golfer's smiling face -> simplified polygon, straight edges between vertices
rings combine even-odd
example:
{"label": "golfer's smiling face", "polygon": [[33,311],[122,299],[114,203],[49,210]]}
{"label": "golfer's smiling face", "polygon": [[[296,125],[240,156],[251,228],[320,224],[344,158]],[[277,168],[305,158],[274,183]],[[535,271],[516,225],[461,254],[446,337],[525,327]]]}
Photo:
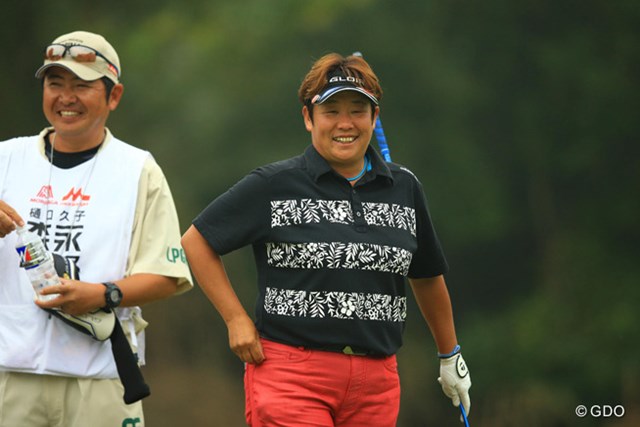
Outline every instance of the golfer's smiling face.
{"label": "golfer's smiling face", "polygon": [[362,94],[351,90],[337,93],[323,103],[313,107],[313,120],[311,120],[307,106],[303,107],[303,114],[306,129],[311,133],[312,143],[318,152],[331,166],[337,172],[347,177],[354,176],[362,169],[364,162],[364,155],[372,136],[379,108],[375,107],[373,112],[371,102]]}

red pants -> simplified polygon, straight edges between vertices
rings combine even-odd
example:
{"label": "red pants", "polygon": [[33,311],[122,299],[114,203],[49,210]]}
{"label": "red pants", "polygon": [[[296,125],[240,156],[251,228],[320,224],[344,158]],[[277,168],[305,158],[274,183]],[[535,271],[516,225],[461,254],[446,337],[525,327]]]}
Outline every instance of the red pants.
{"label": "red pants", "polygon": [[266,360],[260,365],[246,364],[245,375],[246,418],[249,427],[395,427],[400,404],[400,386],[395,355],[381,358],[351,355],[293,347],[262,339],[263,348]]}

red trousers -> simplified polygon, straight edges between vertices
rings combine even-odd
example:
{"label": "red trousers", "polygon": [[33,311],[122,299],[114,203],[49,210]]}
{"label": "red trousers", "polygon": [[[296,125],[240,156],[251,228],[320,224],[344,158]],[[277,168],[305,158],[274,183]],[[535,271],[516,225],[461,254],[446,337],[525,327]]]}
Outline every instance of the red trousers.
{"label": "red trousers", "polygon": [[395,355],[387,357],[368,357],[294,347],[262,339],[262,344],[266,360],[260,365],[247,364],[245,370],[246,421],[250,427],[395,427],[400,404],[400,386]]}

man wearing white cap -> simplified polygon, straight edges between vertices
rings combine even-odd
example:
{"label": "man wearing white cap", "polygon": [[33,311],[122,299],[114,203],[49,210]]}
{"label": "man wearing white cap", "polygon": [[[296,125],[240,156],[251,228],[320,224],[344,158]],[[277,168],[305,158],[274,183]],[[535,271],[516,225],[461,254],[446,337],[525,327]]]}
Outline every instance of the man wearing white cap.
{"label": "man wearing white cap", "polygon": [[[456,337],[450,300],[443,275],[449,269],[433,226],[420,182],[409,170],[395,163],[386,163],[370,143],[378,113],[382,91],[377,78],[364,58],[355,55],[346,57],[333,53],[316,60],[298,88],[304,124],[312,139],[302,155],[257,168],[205,208],[181,239],[196,279],[227,325],[231,350],[245,363],[246,422],[249,426],[396,427],[400,401],[400,384],[395,353],[401,347],[407,307],[405,284],[407,277],[435,340],[440,358],[440,384],[454,405],[470,409],[469,389],[471,382]],[[224,269],[221,256],[246,245],[253,246],[258,275],[258,295],[254,323],[238,300]]]}
{"label": "man wearing white cap", "polygon": [[[81,316],[102,308],[115,311],[140,365],[145,363],[144,327],[140,305],[186,291],[192,287],[190,274],[180,243],[180,232],[176,209],[165,177],[149,152],[134,147],[116,138],[105,125],[109,115],[119,105],[124,89],[120,81],[122,70],[117,52],[102,36],[84,31],[77,31],[56,38],[44,51],[45,59],[35,76],[43,81],[43,112],[50,125],[37,135],[0,142],[0,426],[42,427],[119,426],[143,427],[144,419],[140,397],[126,404],[110,341],[84,334],[44,310],[56,308],[71,316]],[[16,226],[35,232],[43,239],[48,250],[74,262],[79,268],[80,280],[62,279],[62,284],[45,288],[40,295],[58,295],[47,301],[34,298],[33,290],[16,252]]]}

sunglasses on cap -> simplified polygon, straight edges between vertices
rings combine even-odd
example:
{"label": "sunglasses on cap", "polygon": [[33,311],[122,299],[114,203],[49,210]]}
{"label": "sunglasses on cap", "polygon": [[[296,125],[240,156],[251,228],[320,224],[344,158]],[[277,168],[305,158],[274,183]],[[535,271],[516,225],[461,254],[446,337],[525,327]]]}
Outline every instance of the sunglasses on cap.
{"label": "sunglasses on cap", "polygon": [[120,77],[120,72],[117,66],[110,61],[102,54],[98,51],[90,47],[82,45],[62,44],[50,44],[45,50],[45,59],[52,61],[58,61],[64,57],[68,53],[71,58],[77,62],[82,63],[88,63],[95,62],[97,57],[99,57],[106,61],[116,72],[118,77]]}

